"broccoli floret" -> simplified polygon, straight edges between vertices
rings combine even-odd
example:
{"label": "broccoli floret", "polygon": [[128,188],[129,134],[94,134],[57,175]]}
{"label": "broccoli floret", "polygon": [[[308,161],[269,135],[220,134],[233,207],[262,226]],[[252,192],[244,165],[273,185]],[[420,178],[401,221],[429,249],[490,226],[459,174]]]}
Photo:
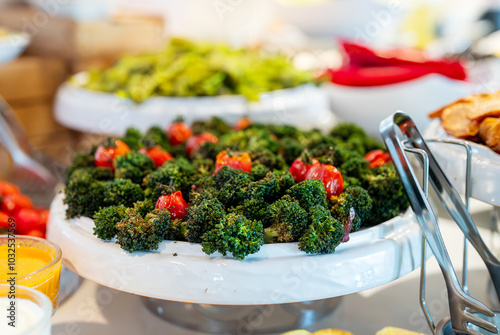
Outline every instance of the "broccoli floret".
{"label": "broccoli floret", "polygon": [[342,173],[343,178],[343,182],[344,188],[357,186],[361,186],[363,185],[362,181],[357,178],[349,176],[346,175]]}
{"label": "broccoli floret", "polygon": [[253,180],[250,174],[238,169],[233,169],[225,165],[221,170],[218,171],[214,178],[216,187],[218,190],[218,199],[227,207],[235,207],[243,201],[247,197],[243,191]]}
{"label": "broccoli floret", "polygon": [[[166,233],[166,226],[167,222],[166,218],[170,219],[170,214],[162,216],[160,212],[155,216],[150,216],[145,219],[133,209],[128,208],[126,212],[127,217],[117,224],[118,233],[117,234],[117,243],[125,250],[131,252],[139,250],[146,250],[144,251],[156,250]],[[167,213],[169,211],[163,211]]]}
{"label": "broccoli floret", "polygon": [[214,228],[216,224],[222,220],[226,214],[224,206],[214,195],[215,189],[208,188],[199,192],[193,192],[193,193],[190,199],[191,203],[187,210],[187,214],[185,218],[186,226],[186,232],[185,236],[187,241],[192,242],[201,242],[202,235]]}
{"label": "broccoli floret", "polygon": [[342,242],[344,235],[342,225],[339,221],[332,217],[331,213],[327,209],[320,205],[317,205],[310,208],[309,212],[310,224],[302,236],[299,241],[299,249],[310,254],[320,254],[333,253],[338,245]]}
{"label": "broccoli floret", "polygon": [[154,209],[144,217],[144,220],[151,225],[156,227],[157,232],[161,237],[162,239],[171,240],[183,240],[183,230],[182,221],[177,219],[175,220],[171,220],[171,215],[169,211],[165,209]]}
{"label": "broccoli floret", "polygon": [[372,215],[369,222],[365,222],[365,225],[370,226],[386,221],[397,215],[408,207],[409,203],[406,192],[394,167],[390,163],[383,166],[372,170],[374,174],[366,175],[364,187],[367,190],[373,201]]}
{"label": "broccoli floret", "polygon": [[192,151],[190,156],[192,160],[201,159],[206,159],[215,160],[216,157],[219,152],[219,148],[218,148],[217,144],[209,141],[201,143],[201,144],[196,150]]}
{"label": "broccoli floret", "polygon": [[343,176],[348,176],[356,178],[360,180],[363,180],[367,174],[371,174],[369,167],[369,163],[362,156],[354,155],[349,158],[341,165],[340,164],[339,170]]}
{"label": "broccoli floret", "polygon": [[270,172],[270,169],[266,166],[262,164],[258,163],[256,165],[253,161],[252,163],[251,176],[252,176],[254,180],[259,180],[265,177],[268,172]]}
{"label": "broccoli floret", "polygon": [[272,219],[271,229],[276,231],[276,242],[286,242],[297,241],[303,234],[308,225],[308,214],[298,203],[289,197],[287,195],[285,198],[277,201],[270,206],[270,211]]}
{"label": "broccoli floret", "polygon": [[119,205],[123,205],[126,207],[132,207],[134,204],[136,202],[144,199],[144,193],[140,186],[140,185],[132,183],[132,181],[128,179],[116,179],[114,180],[105,182],[103,192],[104,201],[103,201],[106,206]]}
{"label": "broccoli floret", "polygon": [[277,176],[279,184],[280,190],[280,196],[284,195],[288,189],[295,185],[296,183],[293,177],[290,173],[289,171],[282,171],[280,172],[276,171],[275,173]]}
{"label": "broccoli floret", "polygon": [[144,177],[152,172],[155,168],[153,161],[146,155],[138,153],[127,152],[125,155],[116,157],[114,162],[115,172],[115,178],[129,179],[133,182],[138,184],[142,184]]}
{"label": "broccoli floret", "polygon": [[201,244],[203,251],[209,255],[215,252],[220,252],[223,256],[230,252],[235,259],[244,259],[247,255],[255,253],[259,251],[264,242],[263,237],[263,228],[261,222],[247,219],[242,215],[235,213],[230,213],[223,218],[215,227],[203,235]]}
{"label": "broccoli floret", "polygon": [[218,150],[219,152],[228,148],[239,151],[251,152],[266,149],[273,153],[276,152],[279,146],[278,142],[273,139],[269,130],[257,128],[247,128],[247,129],[239,131],[227,133],[219,137]]}
{"label": "broccoli floret", "polygon": [[134,210],[139,214],[144,217],[150,212],[154,210],[155,208],[155,203],[150,199],[146,199],[144,200],[135,202],[133,206]]}
{"label": "broccoli floret", "polygon": [[280,147],[278,151],[288,165],[291,165],[295,159],[301,155],[301,153],[305,150],[305,146],[304,146],[295,139],[290,137],[283,137],[279,142]]}
{"label": "broccoli floret", "polygon": [[67,182],[73,171],[79,168],[86,168],[84,167],[90,168],[95,167],[94,159],[94,155],[90,154],[80,153],[78,153],[74,156],[72,165],[66,170],[66,180]]}
{"label": "broccoli floret", "polygon": [[105,195],[104,197],[105,182],[93,179],[93,172],[99,169],[93,168],[78,168],[72,172],[67,181],[64,203],[68,205],[66,212],[67,218],[79,217],[81,216],[92,217],[93,215],[104,203]]}
{"label": "broccoli floret", "polygon": [[355,124],[351,123],[341,123],[337,125],[330,131],[330,136],[341,139],[342,141],[346,141],[353,136],[360,137],[365,137],[367,136],[365,131],[360,127]]}
{"label": "broccoli floret", "polygon": [[100,209],[93,215],[94,223],[93,234],[101,239],[106,240],[110,240],[115,237],[118,232],[117,224],[128,216],[126,212],[127,208],[122,205],[118,206],[113,206],[105,207]]}
{"label": "broccoli floret", "polygon": [[362,155],[366,154],[369,151],[376,149],[385,149],[384,145],[379,141],[368,136],[364,130],[358,126],[354,124],[350,123],[342,123],[332,129],[330,135],[335,138],[339,139],[346,143],[347,148],[358,151]]}
{"label": "broccoli floret", "polygon": [[287,167],[286,163],[282,157],[274,153],[267,149],[263,148],[264,149],[258,149],[250,150],[249,153],[253,164],[256,163],[264,165],[270,169],[278,169],[276,170],[286,169]]}
{"label": "broccoli floret", "polygon": [[327,208],[326,192],[325,188],[323,184],[320,180],[310,179],[312,180],[306,180],[300,183],[296,184],[287,190],[287,194],[292,198],[298,201],[302,208],[308,210],[315,205],[319,205]]}
{"label": "broccoli floret", "polygon": [[227,133],[231,131],[231,127],[220,118],[216,117],[209,118],[211,119],[201,121],[197,121],[192,124],[192,130],[194,134],[200,134],[204,132],[209,132],[217,136]]}
{"label": "broccoli floret", "polygon": [[142,146],[141,141],[142,135],[140,131],[138,129],[130,127],[126,130],[126,134],[125,135],[121,140],[128,145],[130,149],[135,150],[137,150]]}
{"label": "broccoli floret", "polygon": [[189,199],[189,193],[191,189],[190,176],[196,173],[188,161],[183,158],[176,159],[167,161],[160,167],[145,177],[143,183],[146,189],[145,194],[155,202],[162,193],[161,185],[167,185],[177,190],[181,190],[185,199]]}
{"label": "broccoli floret", "polygon": [[151,148],[157,145],[159,145],[165,149],[170,152],[168,149],[170,149],[170,145],[168,143],[168,139],[165,132],[159,127],[155,126],[149,129],[144,135],[141,140],[143,146],[147,148]]}
{"label": "broccoli floret", "polygon": [[[353,226],[347,231],[353,232],[359,230],[365,221],[370,218],[373,204],[373,200],[365,189],[359,186],[357,187],[348,187],[338,196],[332,196],[331,201],[332,207],[331,212],[333,217],[342,223],[343,227],[346,224],[350,224]],[[354,219],[350,221],[349,217],[351,213],[351,208],[354,209]]]}

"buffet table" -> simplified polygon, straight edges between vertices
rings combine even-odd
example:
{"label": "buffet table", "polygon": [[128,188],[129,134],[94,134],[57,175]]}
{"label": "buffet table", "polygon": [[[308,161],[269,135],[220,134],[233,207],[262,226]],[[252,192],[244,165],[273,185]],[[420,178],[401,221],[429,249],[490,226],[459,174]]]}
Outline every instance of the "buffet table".
{"label": "buffet table", "polygon": [[[173,334],[204,335],[166,322],[156,317],[144,307],[141,297],[107,288],[85,280],[75,294],[62,304],[52,319],[53,329],[51,334],[91,334],[95,335],[114,334]],[[385,285],[343,297],[341,303],[333,313],[307,329],[312,330],[327,328],[344,329],[360,335],[369,335],[389,325],[426,333],[430,333],[419,304],[419,284],[420,270],[415,270],[408,275]],[[447,314],[446,293],[441,273],[434,259],[427,261],[427,303],[436,323]],[[481,260],[474,250],[469,248],[469,284],[471,295],[489,306],[491,305],[488,295],[488,274]],[[449,219],[441,218],[440,223],[443,236],[456,269],[461,269],[463,236],[458,227]],[[473,217],[485,241],[493,247],[500,245],[500,237],[489,230],[491,206],[474,200],[473,205]],[[241,329],[249,329],[243,325]],[[252,333],[246,330],[247,335]]]}

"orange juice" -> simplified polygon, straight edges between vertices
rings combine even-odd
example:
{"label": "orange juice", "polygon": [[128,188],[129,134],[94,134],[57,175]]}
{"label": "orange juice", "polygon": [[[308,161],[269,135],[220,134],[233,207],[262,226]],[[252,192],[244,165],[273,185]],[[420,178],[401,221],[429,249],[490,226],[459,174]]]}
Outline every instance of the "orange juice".
{"label": "orange juice", "polygon": [[15,248],[12,248],[12,244],[3,243],[8,238],[0,238],[0,283],[12,283],[11,279],[15,278],[15,285],[20,285],[33,288],[47,295],[52,302],[55,310],[58,302],[58,298],[61,264],[61,254],[59,249],[49,242],[42,239],[22,236],[15,236]]}

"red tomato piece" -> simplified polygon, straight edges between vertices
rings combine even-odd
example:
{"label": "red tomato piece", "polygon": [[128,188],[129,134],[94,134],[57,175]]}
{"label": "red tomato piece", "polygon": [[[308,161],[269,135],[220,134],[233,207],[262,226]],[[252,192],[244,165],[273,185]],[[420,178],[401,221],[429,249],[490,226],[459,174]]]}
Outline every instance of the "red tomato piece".
{"label": "red tomato piece", "polygon": [[218,172],[223,166],[229,166],[230,168],[242,170],[246,172],[251,172],[252,164],[251,158],[249,154],[244,152],[228,152],[225,150],[221,152],[216,156],[215,169],[214,174]]}
{"label": "red tomato piece", "polygon": [[46,224],[48,220],[49,214],[49,210],[45,209],[38,209],[38,212],[40,216],[40,220],[41,224],[47,225]]}
{"label": "red tomato piece", "polygon": [[98,146],[94,155],[94,162],[97,167],[108,167],[113,168],[113,159],[118,156],[122,156],[131,150],[130,149],[127,144],[120,140],[115,140],[115,146],[105,147],[102,145]]}
{"label": "red tomato piece", "polygon": [[20,192],[19,188],[15,185],[6,181],[0,180],[0,195],[5,196],[11,194],[20,193]]}
{"label": "red tomato piece", "polygon": [[165,209],[169,211],[172,219],[183,219],[187,213],[186,208],[189,206],[183,198],[181,190],[167,195],[163,195],[158,198],[155,208],[160,209]]}
{"label": "red tomato piece", "polygon": [[158,145],[154,147],[146,150],[145,148],[140,149],[139,152],[140,153],[147,155],[154,163],[156,167],[160,167],[161,166],[167,161],[173,159],[173,156],[171,155],[166,151],[159,145]]}
{"label": "red tomato piece", "polygon": [[371,169],[382,166],[388,162],[392,161],[391,160],[390,154],[379,149],[378,149],[368,152],[364,157],[364,159],[369,162],[369,168]]}
{"label": "red tomato piece", "polygon": [[1,205],[1,209],[9,214],[13,214],[17,213],[20,209],[27,208],[33,208],[33,205],[29,197],[19,193],[15,193],[17,194],[11,194],[4,197]]}
{"label": "red tomato piece", "polygon": [[187,141],[192,135],[192,131],[190,127],[186,124],[183,122],[178,122],[180,121],[172,123],[169,127],[168,126],[167,132],[169,139],[170,144],[174,145],[178,145],[183,143]]}
{"label": "red tomato piece", "polygon": [[195,135],[191,137],[187,140],[186,146],[186,150],[189,156],[192,152],[197,150],[203,143],[208,142],[214,143],[218,143],[218,138],[214,135],[208,132],[205,132],[198,135]]}
{"label": "red tomato piece", "polygon": [[10,217],[9,216],[7,213],[0,211],[0,228],[7,229],[9,229],[9,221],[8,221]]}
{"label": "red tomato piece", "polygon": [[297,183],[304,181],[306,179],[306,175],[311,166],[316,165],[314,164],[319,164],[317,160],[313,159],[311,164],[305,164],[299,156],[291,165],[289,171]]}
{"label": "red tomato piece", "polygon": [[29,208],[24,208],[19,210],[15,216],[16,224],[16,233],[24,235],[30,231],[36,229],[41,229],[41,218],[39,214],[36,210]]}
{"label": "red tomato piece", "polygon": [[244,117],[244,118],[239,119],[235,126],[234,125],[234,130],[239,131],[237,130],[242,130],[248,128],[251,124],[251,120],[248,118]]}
{"label": "red tomato piece", "polygon": [[315,164],[310,167],[306,175],[306,180],[313,179],[321,180],[324,184],[328,199],[332,196],[337,196],[341,194],[343,190],[343,179],[341,174],[333,165],[325,164]]}
{"label": "red tomato piece", "polygon": [[45,239],[46,237],[46,233],[44,231],[37,229],[33,229],[35,230],[31,230],[24,235],[26,235],[36,237],[43,238]]}

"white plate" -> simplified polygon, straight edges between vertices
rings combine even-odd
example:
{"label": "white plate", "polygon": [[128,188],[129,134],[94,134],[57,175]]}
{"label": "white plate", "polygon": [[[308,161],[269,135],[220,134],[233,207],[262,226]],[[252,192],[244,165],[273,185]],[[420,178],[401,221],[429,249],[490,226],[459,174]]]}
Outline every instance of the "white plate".
{"label": "white plate", "polygon": [[[236,123],[242,116],[249,116],[253,121],[279,123],[294,125],[305,129],[318,127],[327,130],[335,124],[335,116],[331,113],[327,94],[323,89],[310,84],[294,88],[281,90],[262,94],[259,102],[249,102],[242,96],[237,95],[229,96],[183,98],[169,97],[151,97],[139,105],[128,99],[121,98],[114,94],[93,91],[73,86],[66,83],[61,86],[58,92],[55,105],[55,117],[58,122],[69,128],[85,132],[101,134],[122,135],[127,128],[133,126],[144,132],[155,124],[164,127],[171,123],[178,115],[182,115],[187,122],[206,119],[215,116],[219,116],[231,124]],[[85,78],[85,72],[78,75]]]}
{"label": "white plate", "polygon": [[309,255],[297,249],[297,243],[265,244],[258,253],[249,256],[243,261],[217,255],[210,257],[203,253],[199,244],[184,242],[163,241],[157,252],[139,252],[129,253],[123,250],[116,243],[102,241],[92,234],[93,220],[86,218],[66,220],[63,194],[59,194],[52,203],[47,235],[49,240],[59,245],[63,253],[63,263],[81,276],[105,286],[131,293],[154,298],[184,302],[231,305],[251,305],[301,302],[345,295],[381,285],[405,275],[421,265],[421,236],[420,229],[411,212],[394,218],[380,225],[351,234],[351,241],[338,247],[335,253],[324,255]]}
{"label": "white plate", "polygon": [[473,84],[455,80],[436,74],[432,74],[412,80],[395,84],[367,87],[353,87],[329,83],[324,85],[329,94],[333,112],[341,119],[357,123],[372,136],[379,138],[379,123],[397,110],[403,110],[412,117],[418,128],[425,129],[429,122],[427,115],[431,112],[466,95],[471,94],[474,88]]}
{"label": "white plate", "polygon": [[0,64],[7,63],[15,59],[25,50],[28,45],[30,41],[29,35],[25,33],[9,33],[6,37],[0,38]]}
{"label": "white plate", "polygon": [[[485,202],[496,206],[500,206],[500,155],[491,150],[486,146],[469,141],[465,141],[470,145],[472,150],[471,193],[472,197]],[[454,187],[461,193],[465,194],[465,178],[466,154],[464,148],[456,145],[437,143],[428,143],[433,154],[446,175]],[[442,127],[440,119],[435,119],[429,125],[423,133],[424,139],[457,139],[448,135]]]}

